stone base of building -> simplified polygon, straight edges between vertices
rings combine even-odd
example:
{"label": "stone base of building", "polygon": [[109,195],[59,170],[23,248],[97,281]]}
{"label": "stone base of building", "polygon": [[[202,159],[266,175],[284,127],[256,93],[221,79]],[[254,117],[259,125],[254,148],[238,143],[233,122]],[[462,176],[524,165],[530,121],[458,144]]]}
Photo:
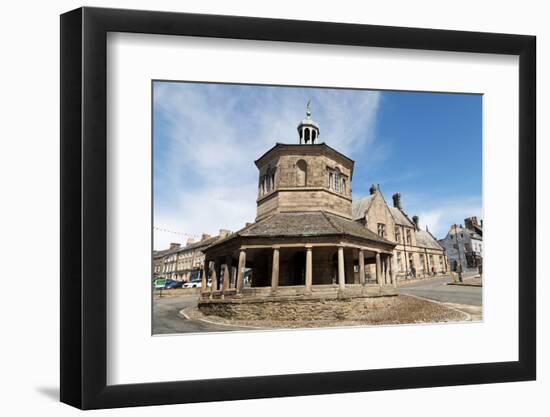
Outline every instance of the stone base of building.
{"label": "stone base of building", "polygon": [[[348,288],[341,290],[334,288],[324,290],[312,289],[311,293],[302,293],[298,295],[288,294],[293,290],[287,287],[280,289],[275,293],[258,291],[263,288],[245,288],[242,295],[221,298],[214,294],[213,298],[204,295],[198,303],[199,310],[206,315],[215,315],[226,319],[243,320],[255,320],[300,321],[317,320],[321,321],[351,319],[364,317],[367,310],[388,307],[392,302],[397,293],[396,289],[391,286],[358,286],[355,288]],[[251,293],[246,294],[247,290],[257,290]]]}

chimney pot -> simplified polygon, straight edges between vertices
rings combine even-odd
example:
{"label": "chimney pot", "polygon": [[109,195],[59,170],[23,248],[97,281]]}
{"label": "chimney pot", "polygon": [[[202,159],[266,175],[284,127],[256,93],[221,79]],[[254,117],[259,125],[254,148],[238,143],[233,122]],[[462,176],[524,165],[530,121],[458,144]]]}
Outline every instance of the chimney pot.
{"label": "chimney pot", "polygon": [[401,197],[400,193],[396,193],[392,196],[394,207],[400,209],[402,208],[401,203]]}

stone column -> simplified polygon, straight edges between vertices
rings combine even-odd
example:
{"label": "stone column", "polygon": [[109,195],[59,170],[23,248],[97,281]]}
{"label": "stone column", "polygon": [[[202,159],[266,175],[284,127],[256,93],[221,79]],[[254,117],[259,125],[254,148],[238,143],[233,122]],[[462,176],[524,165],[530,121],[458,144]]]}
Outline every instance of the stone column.
{"label": "stone column", "polygon": [[345,289],[345,282],[344,261],[344,247],[339,245],[338,250],[338,281],[340,291]]}
{"label": "stone column", "polygon": [[365,285],[366,281],[365,276],[365,271],[364,256],[364,252],[365,251],[361,250],[359,252],[359,275],[360,283],[361,285]]}
{"label": "stone column", "polygon": [[231,274],[231,267],[232,259],[230,255],[227,255],[225,259],[224,269],[223,276],[223,291],[225,291],[230,288]]}
{"label": "stone column", "polygon": [[388,285],[391,283],[390,270],[390,255],[386,255],[385,257],[384,264],[384,278],[385,278],[384,282]]}
{"label": "stone column", "polygon": [[244,274],[246,263],[246,251],[243,249],[241,249],[239,254],[239,258],[237,274],[237,280],[236,285],[237,293],[241,293],[244,285]]}
{"label": "stone column", "polygon": [[390,269],[390,279],[391,283],[394,287],[398,286],[396,284],[396,266],[394,262],[395,262],[395,257],[392,253],[392,255],[390,255],[389,267]]}
{"label": "stone column", "polygon": [[271,290],[272,294],[276,294],[277,290],[278,290],[279,278],[279,247],[273,247],[273,258],[272,267],[271,286]]}
{"label": "stone column", "polygon": [[306,246],[306,261],[305,282],[305,292],[307,293],[311,293],[312,287],[312,247],[310,246]]}
{"label": "stone column", "polygon": [[204,293],[208,291],[207,282],[207,269],[208,261],[205,260],[201,273],[202,273],[201,290],[202,293]]}
{"label": "stone column", "polygon": [[217,289],[218,283],[217,268],[218,270],[217,261],[214,261],[213,264],[214,264],[212,269],[211,272],[211,296]]}
{"label": "stone column", "polygon": [[376,254],[375,260],[376,258],[376,280],[377,284],[381,285],[382,284],[382,280],[381,261],[380,254],[378,251]]}

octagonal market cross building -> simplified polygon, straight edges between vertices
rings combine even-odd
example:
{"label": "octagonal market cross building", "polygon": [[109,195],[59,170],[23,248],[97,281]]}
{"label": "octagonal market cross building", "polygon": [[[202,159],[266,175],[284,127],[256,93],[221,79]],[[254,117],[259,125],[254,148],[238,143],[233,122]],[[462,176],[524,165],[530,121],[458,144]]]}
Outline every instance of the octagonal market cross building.
{"label": "octagonal market cross building", "polygon": [[[308,105],[306,118],[298,126],[298,144],[277,144],[255,161],[259,174],[256,221],[207,247],[205,251],[205,267],[202,273],[202,291],[198,307],[224,303],[268,300],[365,297],[395,294],[396,279],[393,252],[396,244],[381,237],[352,218],[352,182],[354,161],[326,144],[318,142],[320,134],[319,125],[312,120]],[[368,264],[376,265],[374,276],[364,274]]]}

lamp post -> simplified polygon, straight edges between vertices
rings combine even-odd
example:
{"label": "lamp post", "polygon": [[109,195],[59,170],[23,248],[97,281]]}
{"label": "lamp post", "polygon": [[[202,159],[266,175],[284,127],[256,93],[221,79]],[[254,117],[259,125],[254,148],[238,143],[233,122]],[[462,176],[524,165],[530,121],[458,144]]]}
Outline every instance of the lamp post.
{"label": "lamp post", "polygon": [[458,271],[459,282],[463,283],[462,270],[462,263],[461,258],[460,245],[458,239],[457,226],[458,225],[454,224],[455,236],[457,244],[458,260]]}

